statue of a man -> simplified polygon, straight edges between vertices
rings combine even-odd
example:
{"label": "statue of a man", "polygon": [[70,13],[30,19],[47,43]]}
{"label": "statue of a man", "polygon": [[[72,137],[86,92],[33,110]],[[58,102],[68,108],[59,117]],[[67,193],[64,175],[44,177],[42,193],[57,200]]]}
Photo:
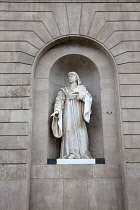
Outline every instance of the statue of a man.
{"label": "statue of a man", "polygon": [[62,137],[61,145],[60,158],[63,159],[83,159],[92,158],[90,153],[88,150],[88,136],[85,122],[89,123],[90,119],[91,110],[92,98],[89,92],[87,91],[85,86],[81,85],[81,82],[79,77],[77,73],[73,72],[69,72],[68,74],[69,80],[69,86],[67,87],[60,88],[60,90],[56,99],[54,107],[54,113],[50,116],[53,116],[52,126],[52,130],[55,137],[59,138]]}

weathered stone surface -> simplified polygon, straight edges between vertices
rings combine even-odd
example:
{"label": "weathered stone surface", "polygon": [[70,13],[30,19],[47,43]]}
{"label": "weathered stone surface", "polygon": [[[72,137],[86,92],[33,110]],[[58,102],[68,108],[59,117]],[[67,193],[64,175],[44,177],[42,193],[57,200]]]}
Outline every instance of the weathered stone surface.
{"label": "weathered stone surface", "polygon": [[140,179],[138,178],[127,178],[126,181],[126,190],[128,202],[128,210],[133,210],[131,209],[139,210],[140,202],[139,196],[140,194]]}
{"label": "weathered stone surface", "polygon": [[0,150],[0,163],[27,163],[27,151],[25,150]]}
{"label": "weathered stone surface", "polygon": [[12,180],[14,181],[26,179],[27,173],[26,165],[0,165],[0,180],[6,180],[10,181],[8,180],[12,181]]}
{"label": "weathered stone surface", "polygon": [[123,121],[131,121],[129,122],[135,121],[133,122],[138,121],[140,121],[140,110],[134,109],[136,110],[132,109],[133,110],[129,109],[125,109],[127,110],[123,109],[122,111],[122,115]]}
{"label": "weathered stone surface", "polygon": [[127,63],[119,65],[118,64],[118,69],[119,73],[134,73],[132,74],[136,73],[140,73],[140,63],[136,63],[132,62],[134,63]]}
{"label": "weathered stone surface", "polygon": [[108,164],[120,164],[120,157],[119,150],[113,149],[105,149],[104,152],[105,162]]}
{"label": "weathered stone surface", "polygon": [[30,109],[31,105],[31,101],[30,98],[26,98],[27,97],[23,98],[0,98],[0,109],[5,109],[3,110],[8,109],[24,109],[22,110],[26,109]]}
{"label": "weathered stone surface", "polygon": [[28,110],[0,110],[0,116],[1,122],[28,122],[30,119],[31,112]]}
{"label": "weathered stone surface", "polygon": [[140,135],[124,135],[123,138],[124,144],[126,149],[127,148],[140,148]]}
{"label": "weathered stone surface", "polygon": [[138,74],[120,74],[119,78],[120,84],[138,84],[136,85],[140,84],[140,75]]}
{"label": "weathered stone surface", "polygon": [[96,178],[92,179],[89,179],[88,182],[89,203],[89,210],[97,209],[100,210],[107,210],[111,209],[118,210],[122,210],[123,208],[123,200],[121,186],[121,179],[119,178],[114,179],[112,178]]}
{"label": "weathered stone surface", "polygon": [[140,178],[140,163],[127,163],[126,166],[126,173],[127,177],[138,178]]}
{"label": "weathered stone surface", "polygon": [[45,149],[39,150],[37,147],[37,150],[33,150],[31,154],[31,159],[33,166],[34,164],[38,165],[47,164],[47,151]]}
{"label": "weathered stone surface", "polygon": [[76,178],[74,179],[78,178],[76,179],[87,178],[91,178],[92,176],[92,165],[61,165],[60,168],[60,178]]}
{"label": "weathered stone surface", "polygon": [[139,96],[140,94],[140,85],[120,85],[120,95],[123,96]]}
{"label": "weathered stone surface", "polygon": [[20,136],[24,135],[28,135],[28,130],[29,130],[28,126],[29,127],[28,123],[0,123],[0,135],[12,135],[10,136],[15,135],[22,135]]}
{"label": "weathered stone surface", "polygon": [[39,178],[43,179],[47,178],[51,178],[56,179],[54,178],[59,178],[59,166],[55,165],[33,165],[31,171],[31,178]]}
{"label": "weathered stone surface", "polygon": [[30,74],[1,74],[0,81],[0,85],[30,85],[31,83],[31,81]]}
{"label": "weathered stone surface", "polygon": [[85,179],[65,179],[64,182],[64,210],[69,210],[73,209],[80,210],[88,210],[88,197],[87,184],[87,180]]}
{"label": "weathered stone surface", "polygon": [[140,134],[140,128],[139,130],[140,126],[140,122],[123,122],[123,133],[126,134]]}
{"label": "weathered stone surface", "polygon": [[28,184],[26,180],[22,180],[18,181],[0,181],[0,209],[3,210],[7,209],[16,210],[24,210],[28,208],[28,198],[27,194]]}
{"label": "weathered stone surface", "polygon": [[6,73],[4,74],[9,73],[7,74],[12,73],[16,73],[14,74],[19,73],[31,73],[31,66],[29,65],[17,63],[1,63],[0,68],[0,73]]}
{"label": "weathered stone surface", "polygon": [[70,4],[66,4],[67,10],[68,19],[69,25],[70,34],[79,34],[80,17],[81,13],[81,5],[80,3],[76,4],[72,4],[72,3]]}
{"label": "weathered stone surface", "polygon": [[93,165],[93,177],[101,178],[108,177],[121,177],[121,169],[119,165],[113,164],[95,164],[97,165]]}
{"label": "weathered stone surface", "polygon": [[27,149],[28,147],[29,137],[27,136],[0,136],[0,149]]}
{"label": "weathered stone surface", "polygon": [[31,182],[31,194],[30,207],[32,210],[36,210],[40,209],[44,210],[48,209],[49,210],[62,210],[63,208],[63,180],[59,179],[33,179]]}
{"label": "weathered stone surface", "polygon": [[[122,108],[140,108],[140,97],[122,97],[121,100],[121,104]],[[135,100],[135,104],[134,102]]]}
{"label": "weathered stone surface", "polygon": [[125,156],[126,162],[130,163],[128,162],[135,162],[133,163],[137,162],[135,163],[140,162],[140,149],[125,149]]}
{"label": "weathered stone surface", "polygon": [[[22,86],[18,85],[20,86],[1,86],[0,89],[0,97],[4,98],[9,97],[15,98],[20,97],[26,97],[30,96],[31,90],[31,86]],[[9,78],[10,80],[10,77]]]}

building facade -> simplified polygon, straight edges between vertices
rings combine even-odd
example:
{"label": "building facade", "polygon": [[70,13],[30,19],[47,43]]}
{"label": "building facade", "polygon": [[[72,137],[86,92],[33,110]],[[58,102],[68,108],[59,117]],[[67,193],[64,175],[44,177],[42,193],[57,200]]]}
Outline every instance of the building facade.
{"label": "building facade", "polygon": [[[0,4],[0,127],[0,210],[7,210],[72,210],[140,210],[140,200],[140,85],[140,3],[136,0],[67,0],[63,1],[59,0],[28,0],[24,1],[18,0],[2,0]],[[90,143],[90,152],[94,158],[105,158],[105,164],[85,165],[55,165],[47,164],[47,158],[59,158],[60,140],[54,138],[51,131],[51,115],[55,98],[59,89],[67,84],[66,78],[69,71],[77,71],[83,83],[91,93],[93,100],[91,123],[87,124]]]}

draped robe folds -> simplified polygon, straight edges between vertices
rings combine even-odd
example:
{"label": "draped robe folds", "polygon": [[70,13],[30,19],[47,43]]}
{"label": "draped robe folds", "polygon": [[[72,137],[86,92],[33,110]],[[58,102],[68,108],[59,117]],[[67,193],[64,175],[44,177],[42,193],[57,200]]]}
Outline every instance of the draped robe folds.
{"label": "draped robe folds", "polygon": [[71,91],[69,91],[67,87],[61,88],[56,99],[55,105],[54,107],[54,111],[58,111],[59,113],[58,117],[53,116],[52,126],[52,130],[55,137],[59,138],[62,137],[61,146],[60,157],[61,159],[68,158],[72,154],[74,158],[84,159],[88,158],[92,158],[89,151],[88,150],[89,143],[88,142],[88,136],[87,132],[86,123],[85,122],[89,123],[91,111],[92,97],[83,85],[78,85],[77,87],[79,91],[78,92],[78,93]]}

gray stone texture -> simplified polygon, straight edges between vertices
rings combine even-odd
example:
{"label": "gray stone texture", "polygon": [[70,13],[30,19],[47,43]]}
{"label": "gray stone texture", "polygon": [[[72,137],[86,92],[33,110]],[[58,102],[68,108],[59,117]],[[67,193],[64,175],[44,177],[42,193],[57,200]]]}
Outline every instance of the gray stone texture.
{"label": "gray stone texture", "polygon": [[[56,1],[33,0],[27,1],[10,0],[0,2],[0,129],[0,210],[28,210],[30,204],[30,210],[94,210],[139,210],[140,206],[140,93],[140,38],[140,3],[136,0],[100,0],[83,1],[75,0]],[[53,138],[50,127],[52,109],[58,89],[66,84],[66,76],[69,70],[75,71],[76,69],[82,79],[83,84],[87,86],[93,97],[92,117],[91,122],[88,126],[91,153],[97,158],[105,157],[106,165],[47,165],[47,158],[59,158],[60,141]],[[108,114],[110,110],[113,114]]]}

